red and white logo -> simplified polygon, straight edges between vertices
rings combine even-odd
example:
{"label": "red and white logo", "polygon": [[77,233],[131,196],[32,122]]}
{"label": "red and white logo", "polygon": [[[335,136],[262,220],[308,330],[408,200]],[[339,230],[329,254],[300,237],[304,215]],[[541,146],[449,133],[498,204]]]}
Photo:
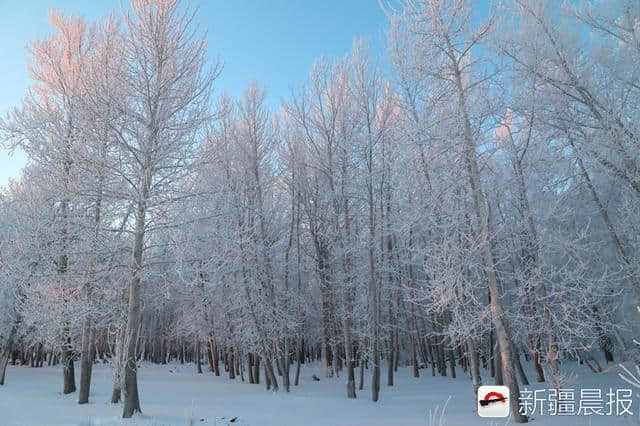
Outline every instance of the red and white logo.
{"label": "red and white logo", "polygon": [[478,415],[481,417],[508,417],[510,412],[509,388],[505,386],[481,386],[478,391]]}

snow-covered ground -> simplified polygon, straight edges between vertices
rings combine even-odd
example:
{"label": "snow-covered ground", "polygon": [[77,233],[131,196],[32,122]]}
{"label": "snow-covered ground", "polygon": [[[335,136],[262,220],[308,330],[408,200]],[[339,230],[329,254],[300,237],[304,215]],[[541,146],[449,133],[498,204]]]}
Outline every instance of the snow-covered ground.
{"label": "snow-covered ground", "polygon": [[[0,388],[0,426],[25,425],[191,425],[311,426],[322,425],[343,425],[347,426],[370,425],[426,426],[439,423],[430,422],[429,417],[451,397],[447,405],[443,425],[500,425],[508,423],[503,419],[481,419],[476,414],[471,386],[468,378],[431,377],[430,371],[422,370],[420,379],[412,378],[410,369],[400,369],[396,377],[396,386],[387,387],[384,374],[380,402],[371,402],[368,386],[358,393],[358,400],[347,400],[344,391],[344,378],[324,379],[316,366],[309,366],[303,370],[301,385],[293,388],[290,394],[265,392],[263,384],[253,385],[206,373],[198,376],[192,364],[160,366],[144,364],[139,371],[139,385],[143,414],[129,420],[120,420],[121,406],[109,404],[111,389],[111,372],[107,366],[95,365],[90,404],[81,406],[76,403],[77,394],[63,396],[61,370],[53,367],[36,368],[8,366],[6,386]],[[633,417],[586,417],[534,416],[533,423],[540,425],[616,425],[639,424],[640,393],[634,388]],[[588,372],[581,366],[562,366],[580,372],[580,377],[567,385],[577,390],[584,388],[601,388],[604,394],[610,388],[631,388],[617,376],[618,369],[614,367],[599,375]],[[314,372],[322,378],[319,383],[310,379]],[[546,386],[528,386],[540,390]],[[237,417],[233,424],[227,421]],[[492,384],[488,378],[485,384]]]}

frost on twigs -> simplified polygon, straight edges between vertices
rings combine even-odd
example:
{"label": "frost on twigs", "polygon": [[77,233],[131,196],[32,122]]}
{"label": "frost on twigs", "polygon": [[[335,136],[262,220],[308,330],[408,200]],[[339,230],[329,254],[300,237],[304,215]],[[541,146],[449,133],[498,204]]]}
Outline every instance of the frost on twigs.
{"label": "frost on twigs", "polygon": [[619,366],[625,373],[618,373],[618,376],[623,380],[629,384],[637,388],[640,388],[640,366],[636,365],[635,368],[636,372],[635,374],[622,364],[619,364]]}
{"label": "frost on twigs", "polygon": [[[577,373],[573,372],[565,372],[559,374],[558,382],[559,388],[570,388],[574,386],[577,382],[578,377]],[[547,373],[548,375],[551,373]]]}
{"label": "frost on twigs", "polygon": [[445,426],[445,412],[448,404],[452,396],[449,396],[443,405],[441,409],[438,404],[434,409],[429,409],[428,420],[428,426]]}

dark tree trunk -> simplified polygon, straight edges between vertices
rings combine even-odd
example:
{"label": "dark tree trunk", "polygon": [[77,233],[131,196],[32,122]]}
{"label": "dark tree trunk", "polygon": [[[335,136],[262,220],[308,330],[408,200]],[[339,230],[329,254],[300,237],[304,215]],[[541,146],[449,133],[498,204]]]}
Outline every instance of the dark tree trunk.
{"label": "dark tree trunk", "polygon": [[254,374],[253,357],[252,353],[248,353],[247,357],[248,369],[248,373],[249,383],[251,384],[255,384]]}
{"label": "dark tree trunk", "polygon": [[43,343],[38,343],[38,348],[36,354],[36,367],[42,367],[43,359],[44,354]]}
{"label": "dark tree trunk", "polygon": [[75,376],[73,354],[71,348],[71,340],[68,336],[65,343],[63,346],[62,352],[63,368],[63,382],[64,380],[63,394],[67,394],[72,393],[76,391]]}
{"label": "dark tree trunk", "polygon": [[227,353],[227,359],[228,367],[229,379],[235,379],[235,373],[234,358],[234,354],[233,350],[229,350]]}
{"label": "dark tree trunk", "polygon": [[[497,386],[500,385],[504,385],[503,379],[502,362],[501,357],[501,353],[499,349],[495,349],[494,352],[494,359],[493,359],[495,374],[494,378],[495,380],[494,384]],[[496,346],[500,346],[498,342],[496,342]]]}
{"label": "dark tree trunk", "polygon": [[295,376],[294,381],[294,386],[298,386],[299,384],[301,365],[304,361],[304,350],[302,340],[300,338],[299,343],[297,350],[297,359]]}
{"label": "dark tree trunk", "polygon": [[111,403],[114,404],[119,403],[121,399],[121,387],[119,386],[114,386],[113,389],[111,399]]}
{"label": "dark tree trunk", "polygon": [[[15,321],[10,330],[5,343],[4,347],[0,353],[0,385],[4,385],[5,379],[6,370],[10,356],[12,356],[14,341],[18,329],[18,325]],[[15,366],[15,357],[12,358],[13,364]]]}
{"label": "dark tree trunk", "polygon": [[389,344],[388,364],[387,367],[387,386],[393,386],[394,382],[394,369],[395,359],[396,353],[395,355],[394,340],[394,333],[392,329],[390,333]]}
{"label": "dark tree trunk", "polygon": [[538,337],[533,343],[532,355],[532,359],[536,376],[536,381],[540,383],[541,382],[545,382],[545,378],[543,369],[540,361],[540,342]]}
{"label": "dark tree trunk", "polygon": [[417,355],[416,341],[415,336],[411,335],[411,343],[412,367],[413,378],[420,378],[419,369]]}
{"label": "dark tree trunk", "polygon": [[482,379],[480,373],[478,352],[476,346],[475,342],[472,338],[468,338],[468,349],[471,367],[471,375],[474,391],[474,393],[477,397],[478,390],[481,385],[482,387]]}
{"label": "dark tree trunk", "polygon": [[287,351],[285,351],[285,355],[282,357],[281,361],[283,373],[282,378],[283,376],[283,385],[286,393],[290,391],[290,371],[289,364],[290,366],[289,357]]}
{"label": "dark tree trunk", "polygon": [[529,382],[522,365],[520,360],[520,356],[519,351],[515,348],[515,344],[513,347],[514,361],[523,385],[529,385]]}
{"label": "dark tree trunk", "polygon": [[269,385],[267,389],[271,388],[274,392],[278,391],[279,388],[276,376],[275,375],[272,363],[270,359],[265,359],[265,367],[264,365],[265,370],[265,374],[269,381]]}
{"label": "dark tree trunk", "polygon": [[[81,373],[79,394],[78,403],[83,404],[88,403],[89,399],[93,360],[95,355],[94,334],[91,324],[91,319],[87,316],[83,329],[83,337],[81,359]],[[89,335],[84,335],[86,333]]]}
{"label": "dark tree trunk", "polygon": [[361,354],[360,367],[359,387],[359,390],[363,390],[364,382],[364,377],[365,361],[363,356]]}
{"label": "dark tree trunk", "polygon": [[355,383],[355,354],[354,349],[352,344],[350,348],[345,348],[346,361],[347,365],[347,398],[352,399],[356,398]]}
{"label": "dark tree trunk", "polygon": [[200,344],[199,339],[197,342],[196,340],[195,350],[195,354],[197,370],[197,374],[201,374],[203,373],[201,363],[201,357]]}
{"label": "dark tree trunk", "polygon": [[435,349],[432,345],[430,339],[426,338],[426,342],[421,345],[425,347],[425,349],[424,353],[426,354],[427,359],[425,359],[425,365],[429,363],[431,364],[432,377],[436,377],[436,364]]}
{"label": "dark tree trunk", "polygon": [[456,378],[455,359],[455,354],[454,350],[449,350],[449,357],[450,365],[451,377],[455,379]]}
{"label": "dark tree trunk", "polygon": [[0,355],[0,385],[4,385],[5,379],[6,370],[9,360],[9,352],[6,347]]}
{"label": "dark tree trunk", "polygon": [[254,375],[255,383],[258,384],[260,383],[260,358],[255,352],[253,356],[254,360]]}
{"label": "dark tree trunk", "polygon": [[207,356],[209,363],[210,370],[213,374],[214,370],[214,365],[213,356],[210,344],[207,344]]}
{"label": "dark tree trunk", "polygon": [[495,378],[496,373],[495,368],[495,364],[494,360],[495,356],[494,351],[494,347],[495,345],[493,337],[493,327],[490,332],[489,339],[489,355],[490,365],[489,363],[491,377]]}
{"label": "dark tree trunk", "polygon": [[446,360],[443,347],[443,342],[438,342],[437,346],[438,368],[441,375],[441,376],[446,377]]}
{"label": "dark tree trunk", "polygon": [[209,340],[209,347],[210,347],[213,359],[213,369],[215,376],[220,376],[219,361],[218,350],[217,346],[213,340]]}

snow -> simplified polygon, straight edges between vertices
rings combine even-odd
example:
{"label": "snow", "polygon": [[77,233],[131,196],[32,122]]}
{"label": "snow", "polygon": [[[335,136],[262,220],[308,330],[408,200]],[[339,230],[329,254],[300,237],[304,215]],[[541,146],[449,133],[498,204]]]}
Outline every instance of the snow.
{"label": "snow", "polygon": [[[315,365],[303,367],[300,386],[292,388],[290,394],[266,392],[263,384],[255,385],[241,382],[239,378],[233,381],[224,376],[216,377],[209,373],[197,375],[192,364],[162,366],[144,363],[139,370],[139,385],[143,414],[128,420],[120,420],[121,406],[108,403],[111,393],[111,370],[105,365],[95,365],[90,403],[86,405],[77,405],[77,394],[61,395],[62,373],[59,367],[34,368],[17,366],[8,366],[6,386],[0,388],[0,424],[8,426],[21,425],[142,425],[147,426],[192,425],[288,426],[343,425],[347,426],[430,425],[429,416],[439,418],[439,410],[450,397],[444,417],[444,425],[500,425],[508,423],[506,419],[482,419],[476,415],[470,381],[460,369],[458,379],[431,376],[430,370],[421,370],[421,378],[412,378],[410,368],[400,368],[395,377],[396,386],[386,387],[384,373],[380,401],[371,402],[367,379],[363,391],[358,391],[358,400],[348,400],[345,395],[345,378],[323,378],[319,366]],[[566,383],[569,388],[601,388],[604,392],[610,388],[631,388],[617,376],[619,369],[611,365],[604,373],[597,375],[578,365],[563,365],[565,372],[574,372],[579,375],[575,383]],[[532,419],[536,425],[588,425],[637,424],[640,405],[634,388],[633,417],[582,417],[536,416]],[[543,389],[547,386],[535,384],[527,387],[531,389]],[[322,380],[318,383],[311,379],[312,374],[317,374]],[[485,384],[493,384],[489,378],[485,378]]]}

